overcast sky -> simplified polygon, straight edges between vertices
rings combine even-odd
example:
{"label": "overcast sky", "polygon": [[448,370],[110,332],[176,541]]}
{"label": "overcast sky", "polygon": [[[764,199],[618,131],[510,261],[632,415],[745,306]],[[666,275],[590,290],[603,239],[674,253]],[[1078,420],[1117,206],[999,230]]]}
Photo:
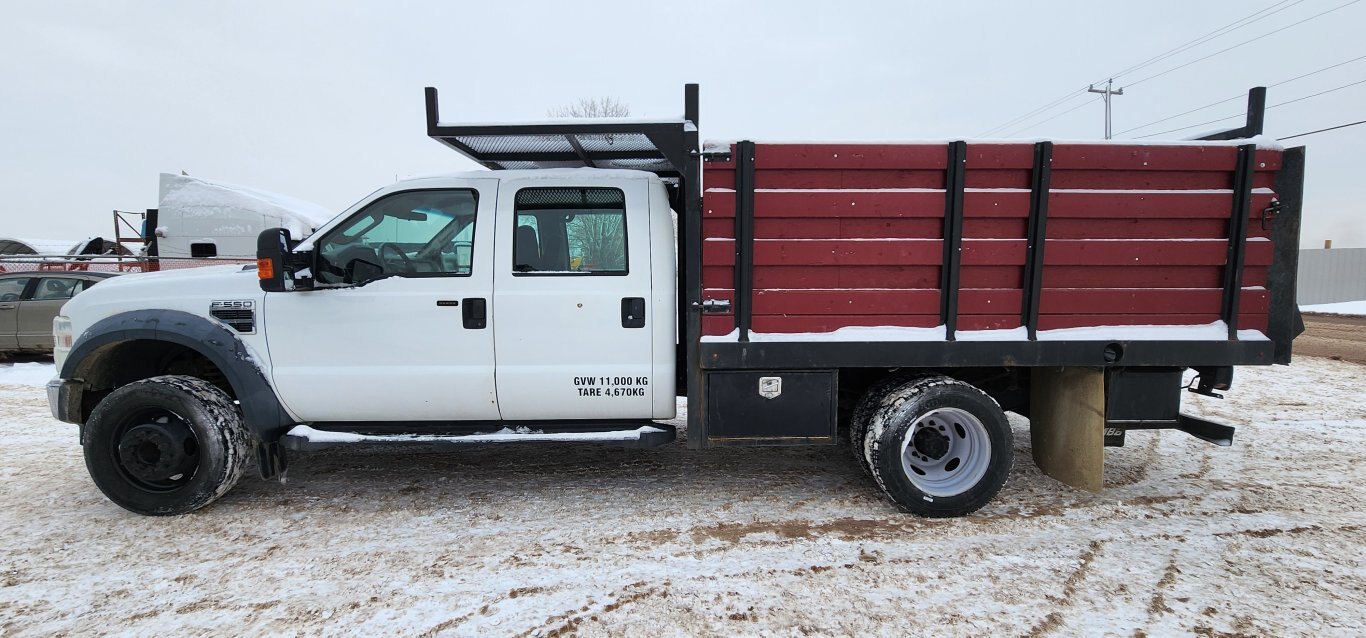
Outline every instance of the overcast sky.
{"label": "overcast sky", "polygon": [[[703,139],[869,140],[979,137],[993,128],[1096,81],[1269,7],[1265,18],[1152,66],[1118,77],[1125,94],[1114,98],[1116,132],[1366,55],[1366,4],[1339,0],[1075,2],[687,3],[485,2],[238,2],[6,2],[0,39],[0,236],[61,239],[112,234],[111,210],[156,207],[158,173],[179,171],[309,199],[337,212],[397,176],[472,168],[472,164],[425,136],[423,86],[440,88],[444,122],[543,119],[548,109],[582,97],[615,96],[640,116],[680,116],[684,82],[700,82]],[[1303,246],[1366,247],[1366,124],[1293,140],[1308,147]],[[1267,111],[1267,134],[1279,137],[1366,119],[1366,83]],[[1098,95],[1083,95],[992,136],[1101,138],[1103,109]],[[1271,105],[1366,79],[1366,58],[1268,90]],[[1242,98],[1116,137],[1155,133],[1241,112]],[[1149,80],[1141,79],[1271,32],[1254,42]],[[1170,139],[1239,124],[1237,119],[1159,136]],[[1342,5],[1350,5],[1293,27],[1289,25]]]}

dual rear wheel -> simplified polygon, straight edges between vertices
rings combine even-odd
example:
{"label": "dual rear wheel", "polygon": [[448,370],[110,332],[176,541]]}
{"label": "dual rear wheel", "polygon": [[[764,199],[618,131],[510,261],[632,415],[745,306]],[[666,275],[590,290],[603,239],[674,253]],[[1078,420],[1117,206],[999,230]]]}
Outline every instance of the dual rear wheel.
{"label": "dual rear wheel", "polygon": [[974,512],[991,500],[1005,483],[1013,458],[1012,437],[1009,422],[996,401],[972,385],[944,376],[894,375],[872,386],[855,409],[851,424],[851,442],[857,462],[871,475],[884,495],[905,511],[928,517],[954,517]]}

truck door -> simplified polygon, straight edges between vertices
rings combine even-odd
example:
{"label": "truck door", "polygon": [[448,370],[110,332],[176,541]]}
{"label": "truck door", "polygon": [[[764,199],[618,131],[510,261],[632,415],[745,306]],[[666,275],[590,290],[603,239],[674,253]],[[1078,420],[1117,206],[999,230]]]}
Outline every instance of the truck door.
{"label": "truck door", "polygon": [[645,179],[618,180],[606,185],[585,186],[581,180],[543,179],[505,181],[500,192],[494,273],[498,400],[504,420],[651,418],[653,390],[651,383],[652,340],[647,303],[651,298],[648,183]]}
{"label": "truck door", "polygon": [[265,331],[272,364],[273,381],[285,406],[305,421],[415,421],[500,419],[494,389],[493,327],[487,319],[492,310],[493,220],[497,180],[442,180],[442,187],[400,191],[377,196],[312,242],[318,284],[346,286],[267,294],[264,303]]}

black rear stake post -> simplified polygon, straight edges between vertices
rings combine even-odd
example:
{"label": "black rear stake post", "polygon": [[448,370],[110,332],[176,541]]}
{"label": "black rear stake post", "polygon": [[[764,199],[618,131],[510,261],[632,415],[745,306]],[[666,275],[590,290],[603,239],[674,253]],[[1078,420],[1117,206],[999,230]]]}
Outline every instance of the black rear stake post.
{"label": "black rear stake post", "polygon": [[1040,142],[1035,144],[1027,238],[1026,261],[1024,269],[1024,288],[1021,321],[1027,330],[1027,338],[1032,341],[1037,339],[1038,318],[1044,265],[1047,214],[1050,184],[1053,142]]}
{"label": "black rear stake post", "polygon": [[752,320],[754,239],[755,145],[752,141],[739,141],[736,146],[736,185],[735,272],[734,310],[739,342],[748,342]]}
{"label": "black rear stake post", "polygon": [[1229,241],[1224,274],[1223,299],[1221,317],[1228,329],[1228,339],[1237,340],[1240,300],[1247,239],[1247,226],[1250,215],[1251,196],[1256,148],[1255,143],[1238,146],[1238,156],[1233,182],[1233,202],[1228,233]]}
{"label": "black rear stake post", "polygon": [[957,323],[962,240],[964,183],[966,155],[966,141],[957,141],[949,143],[946,171],[945,193],[944,252],[941,273],[941,317],[947,341],[954,341]]}

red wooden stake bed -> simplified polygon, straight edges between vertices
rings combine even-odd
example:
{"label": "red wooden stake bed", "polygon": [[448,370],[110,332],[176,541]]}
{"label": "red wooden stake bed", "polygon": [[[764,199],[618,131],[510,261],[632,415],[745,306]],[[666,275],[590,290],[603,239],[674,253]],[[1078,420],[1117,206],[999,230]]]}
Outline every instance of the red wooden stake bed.
{"label": "red wooden stake bed", "polygon": [[[940,327],[948,155],[943,144],[754,144],[753,329],[754,333],[826,333],[853,326]],[[1057,143],[1053,149],[1038,324],[1039,330],[1128,325],[1199,326],[1220,321],[1238,148],[1225,142],[1172,145]],[[966,149],[957,330],[961,332],[1021,328],[1034,144],[968,143]],[[704,164],[702,280],[705,298],[734,301],[736,234],[735,147],[729,146],[730,158]],[[1257,150],[1243,270],[1238,328],[1267,333],[1267,271],[1272,262],[1271,233],[1259,220],[1276,198],[1273,188],[1282,150]],[[736,329],[734,316],[710,315],[704,318],[703,335],[724,336]]]}

